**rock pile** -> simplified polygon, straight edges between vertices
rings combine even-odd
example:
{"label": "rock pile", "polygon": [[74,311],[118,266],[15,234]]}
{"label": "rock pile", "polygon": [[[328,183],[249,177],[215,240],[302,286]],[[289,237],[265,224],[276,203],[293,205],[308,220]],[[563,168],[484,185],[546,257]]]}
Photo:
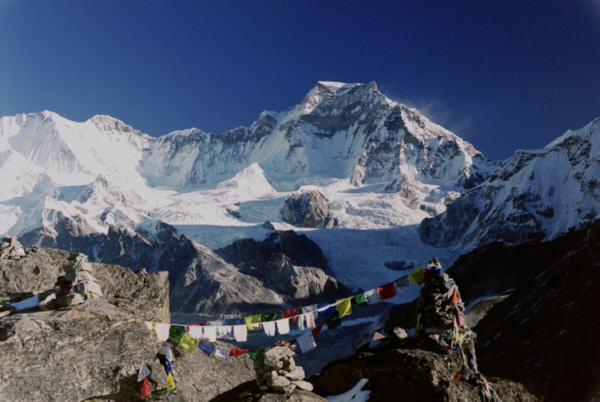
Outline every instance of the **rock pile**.
{"label": "rock pile", "polygon": [[0,246],[0,258],[7,259],[7,258],[18,259],[25,256],[25,251],[23,247],[16,237],[4,237]]}
{"label": "rock pile", "polygon": [[290,345],[285,342],[278,342],[275,347],[268,350],[261,356],[257,360],[255,366],[258,387],[262,391],[266,391],[289,394],[297,388],[308,391],[312,391],[313,387],[311,383],[304,381],[305,375],[305,371],[301,366],[297,366],[293,357],[294,351]]}

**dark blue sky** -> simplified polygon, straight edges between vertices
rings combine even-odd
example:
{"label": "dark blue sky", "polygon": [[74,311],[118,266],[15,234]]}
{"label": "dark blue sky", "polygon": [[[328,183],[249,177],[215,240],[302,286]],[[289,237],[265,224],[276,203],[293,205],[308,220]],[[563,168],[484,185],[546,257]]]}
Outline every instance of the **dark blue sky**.
{"label": "dark blue sky", "polygon": [[578,128],[600,115],[600,0],[522,1],[320,1],[107,1],[34,1],[0,0],[0,116],[49,109],[74,120],[84,120],[99,113],[112,115],[151,135],[194,126],[213,133],[251,123],[263,109],[280,111],[297,104],[317,80],[356,82],[376,81],[386,95],[422,109],[426,115],[465,138],[492,159],[506,158],[517,148],[538,148],[570,128]]}

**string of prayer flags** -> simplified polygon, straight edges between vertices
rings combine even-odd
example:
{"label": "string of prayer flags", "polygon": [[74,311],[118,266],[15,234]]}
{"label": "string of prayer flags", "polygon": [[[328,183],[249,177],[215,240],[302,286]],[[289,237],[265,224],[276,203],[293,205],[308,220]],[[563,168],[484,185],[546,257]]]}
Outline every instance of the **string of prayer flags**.
{"label": "string of prayer flags", "polygon": [[336,304],[334,303],[322,303],[320,304],[319,305],[319,317],[323,319],[326,319],[332,316],[337,313]]}
{"label": "string of prayer flags", "polygon": [[154,326],[156,334],[158,340],[162,342],[167,341],[169,338],[170,324],[156,323],[155,322]]}
{"label": "string of prayer flags", "polygon": [[381,300],[392,298],[397,295],[396,294],[396,288],[394,282],[393,282],[386,284],[377,288]]}
{"label": "string of prayer flags", "polygon": [[248,329],[246,325],[242,324],[243,325],[234,325],[233,327],[233,331],[234,339],[238,342],[246,342],[247,340],[247,333]]}
{"label": "string of prayer flags", "polygon": [[360,294],[355,295],[353,300],[358,306],[363,307],[367,305],[367,300],[364,293],[360,293]]}
{"label": "string of prayer flags", "polygon": [[196,348],[198,346],[199,340],[195,339],[190,336],[186,334],[185,333],[181,339],[181,341],[180,346],[184,349],[189,353],[193,353],[193,352]]}
{"label": "string of prayer flags", "polygon": [[290,324],[289,326],[290,319],[286,318],[284,319],[280,319],[276,321],[277,331],[282,335],[288,334],[290,331]]}
{"label": "string of prayer flags", "polygon": [[257,314],[253,315],[244,317],[244,321],[247,326],[247,330],[254,331],[262,329],[261,322],[261,316],[260,314]]}
{"label": "string of prayer flags", "polygon": [[310,331],[295,339],[300,349],[304,354],[317,347],[313,334]]}
{"label": "string of prayer flags", "polygon": [[345,299],[341,299],[337,301],[338,305],[337,303],[336,309],[338,314],[337,315],[340,319],[348,315],[352,314],[351,302],[352,298],[347,298]]}
{"label": "string of prayer flags", "polygon": [[298,317],[299,309],[297,308],[293,308],[285,310],[284,310],[281,315],[281,318],[290,318],[291,322],[296,322]]}
{"label": "string of prayer flags", "polygon": [[178,346],[181,342],[181,340],[185,333],[185,328],[181,326],[174,325],[170,327],[169,332],[169,342],[175,346]]}
{"label": "string of prayer flags", "polygon": [[229,356],[237,357],[246,353],[250,350],[246,349],[236,348],[234,347],[229,350]]}
{"label": "string of prayer flags", "polygon": [[225,360],[227,360],[229,356],[230,349],[229,348],[217,346],[215,349],[215,357]]}
{"label": "string of prayer flags", "polygon": [[215,349],[215,346],[211,344],[203,342],[199,342],[198,347],[208,356],[210,356]]}

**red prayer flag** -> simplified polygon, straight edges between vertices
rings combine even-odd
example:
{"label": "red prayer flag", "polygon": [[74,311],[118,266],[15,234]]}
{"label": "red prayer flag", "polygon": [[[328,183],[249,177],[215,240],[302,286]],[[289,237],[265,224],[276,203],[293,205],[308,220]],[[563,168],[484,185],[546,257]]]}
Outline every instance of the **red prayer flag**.
{"label": "red prayer flag", "polygon": [[235,348],[231,348],[228,355],[236,357],[244,354],[248,352],[248,349]]}
{"label": "red prayer flag", "polygon": [[148,381],[147,377],[144,377],[142,385],[140,397],[142,400],[146,398],[147,396],[151,394],[151,388]]}
{"label": "red prayer flag", "polygon": [[394,282],[392,282],[385,285],[378,287],[378,291],[379,295],[382,300],[391,298],[395,296],[396,294],[396,288]]}
{"label": "red prayer flag", "polygon": [[450,302],[451,304],[455,304],[461,301],[461,297],[457,287],[454,287],[453,289],[453,293]]}
{"label": "red prayer flag", "polygon": [[291,317],[290,320],[292,322],[297,322],[298,308],[293,308],[291,309],[283,310],[281,318],[286,318]]}
{"label": "red prayer flag", "polygon": [[322,328],[325,323],[325,321],[316,326],[312,331],[311,330],[313,336],[317,336],[320,332]]}
{"label": "red prayer flag", "polygon": [[197,322],[193,323],[189,323],[188,326],[204,326],[205,324],[205,322]]}

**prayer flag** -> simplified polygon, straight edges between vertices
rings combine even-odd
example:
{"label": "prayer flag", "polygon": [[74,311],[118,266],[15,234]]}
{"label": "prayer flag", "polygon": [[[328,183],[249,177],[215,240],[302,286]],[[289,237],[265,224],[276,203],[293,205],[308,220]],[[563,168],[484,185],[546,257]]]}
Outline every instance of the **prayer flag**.
{"label": "prayer flag", "polygon": [[296,337],[296,341],[302,353],[306,353],[313,349],[317,347],[313,334],[310,332],[308,332],[297,338]]}
{"label": "prayer flag", "polygon": [[265,349],[253,349],[248,352],[249,357],[254,361],[256,362],[260,357],[264,355],[265,351]]}
{"label": "prayer flag", "polygon": [[201,350],[208,356],[210,356],[215,349],[215,346],[211,344],[200,341],[198,345]]}
{"label": "prayer flag", "polygon": [[222,325],[217,327],[217,332],[220,338],[221,337],[225,336],[232,333],[232,326],[224,325]]}
{"label": "prayer flag", "polygon": [[284,335],[290,332],[290,327],[289,323],[290,321],[289,317],[284,319],[280,319],[276,321],[277,331],[278,329],[279,334]]}
{"label": "prayer flag", "polygon": [[247,330],[248,330],[246,325],[242,324],[243,325],[234,325],[233,327],[233,331],[234,339],[238,342],[246,342],[247,338]]}
{"label": "prayer flag", "polygon": [[279,313],[277,312],[274,313],[266,313],[262,314],[262,320],[263,322],[268,321],[273,321],[279,318]]}
{"label": "prayer flag", "polygon": [[175,386],[172,374],[170,371],[167,375],[167,386],[169,390],[174,390],[175,388]]}
{"label": "prayer flag", "polygon": [[171,347],[168,343],[165,347],[165,357],[168,362],[172,362],[174,360]]}
{"label": "prayer flag", "polygon": [[203,334],[204,338],[205,338],[212,342],[215,342],[217,337],[217,327],[215,326],[207,326],[203,327]]}
{"label": "prayer flag", "polygon": [[305,326],[304,324],[305,318],[305,314],[299,314],[297,318],[297,329],[300,330],[304,330]]}
{"label": "prayer flag", "polygon": [[142,381],[143,379],[149,375],[150,375],[150,371],[145,363],[143,362],[140,367],[138,374],[137,381],[138,382]]}
{"label": "prayer flag", "polygon": [[144,400],[145,398],[151,394],[151,388],[148,381],[147,377],[144,377],[143,380],[142,386],[141,388],[140,399]]}
{"label": "prayer flag", "polygon": [[154,326],[158,340],[162,342],[167,341],[169,338],[170,324],[155,323]]}
{"label": "prayer flag", "polygon": [[215,357],[225,360],[229,359],[228,358],[230,349],[225,347],[216,347],[215,352]]}
{"label": "prayer flag", "polygon": [[261,315],[259,314],[255,314],[257,315],[253,315],[244,317],[244,321],[247,326],[248,330],[249,330],[253,331],[262,329],[261,322]]}
{"label": "prayer flag", "polygon": [[338,303],[336,307],[337,312],[340,319],[344,317],[345,316],[352,314],[351,302],[352,298],[345,298],[347,299],[343,299],[337,300]]}
{"label": "prayer flag", "polygon": [[383,300],[387,299],[392,298],[396,295],[396,288],[394,282],[392,282],[379,287],[378,288],[378,292],[381,299]]}
{"label": "prayer flag", "polygon": [[148,321],[145,321],[145,324],[148,329],[153,332],[153,323]]}
{"label": "prayer flag", "polygon": [[459,303],[461,300],[461,296],[456,286],[454,286],[453,289],[454,289],[450,300],[450,303],[453,304]]}
{"label": "prayer flag", "polygon": [[185,349],[188,353],[193,353],[193,352],[196,348],[198,346],[199,340],[195,339],[191,337],[186,334],[184,334],[181,341],[180,346]]}
{"label": "prayer flag", "polygon": [[408,274],[408,279],[410,284],[420,284],[424,282],[424,267],[422,266],[412,271]]}
{"label": "prayer flag", "polygon": [[194,325],[190,325],[189,328],[189,336],[190,336],[195,339],[199,339],[198,340],[203,338],[203,328],[202,326]]}
{"label": "prayer flag", "polygon": [[367,300],[364,293],[360,293],[360,294],[354,296],[354,300],[357,305],[362,307],[367,305]]}
{"label": "prayer flag", "polygon": [[368,304],[371,305],[371,304],[375,304],[381,301],[381,298],[377,289],[371,289],[364,293],[366,299]]}
{"label": "prayer flag", "polygon": [[322,328],[325,323],[325,321],[323,321],[311,331],[311,332],[313,336],[317,336],[320,332]]}
{"label": "prayer flag", "polygon": [[275,334],[275,327],[276,325],[274,321],[270,321],[268,322],[264,322],[262,323],[264,331],[267,336],[274,336]]}
{"label": "prayer flag", "polygon": [[248,349],[235,348],[231,348],[229,352],[229,356],[233,356],[236,357],[244,354],[248,352]]}
{"label": "prayer flag", "polygon": [[282,313],[281,318],[290,318],[291,320],[291,322],[296,322],[299,311],[299,309],[297,308],[292,308],[290,309],[284,310]]}
{"label": "prayer flag", "polygon": [[326,320],[327,325],[329,330],[339,327],[341,325],[341,321],[340,317],[336,314]]}
{"label": "prayer flag", "polygon": [[169,334],[169,340],[174,346],[178,346],[180,343],[182,338],[185,333],[185,328],[181,326],[178,326],[174,325],[170,327]]}

